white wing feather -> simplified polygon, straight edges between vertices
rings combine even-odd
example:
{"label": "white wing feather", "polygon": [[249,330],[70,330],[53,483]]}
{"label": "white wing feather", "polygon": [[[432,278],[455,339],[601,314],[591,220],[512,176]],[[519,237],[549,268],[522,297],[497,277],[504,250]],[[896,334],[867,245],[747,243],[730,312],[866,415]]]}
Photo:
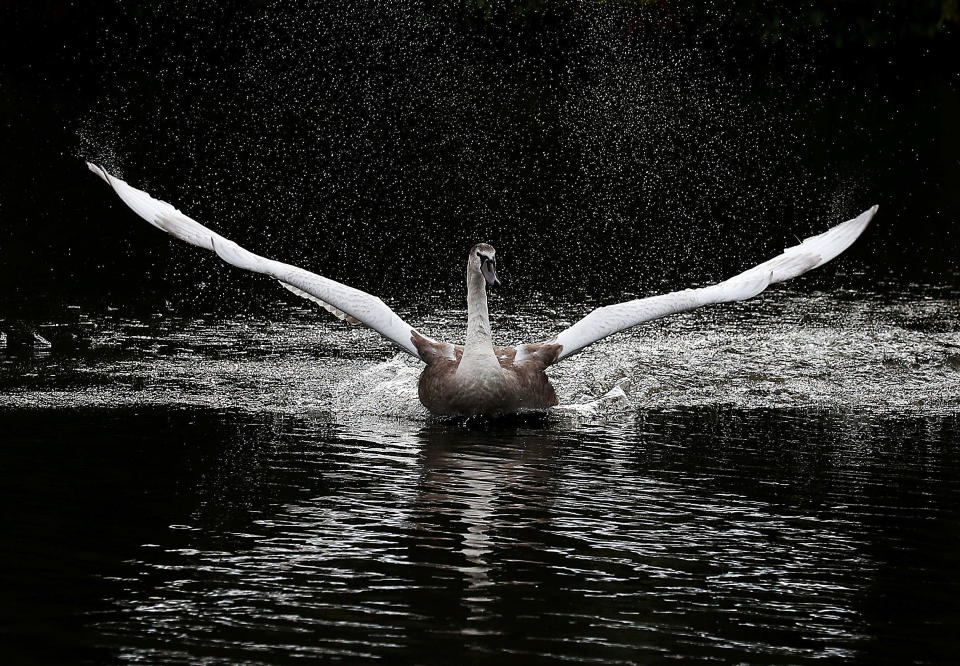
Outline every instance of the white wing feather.
{"label": "white wing feather", "polygon": [[723,282],[706,287],[670,293],[598,308],[558,335],[552,342],[562,346],[557,362],[610,335],[647,321],[710,304],[744,300],[759,294],[769,285],[798,276],[831,260],[848,248],[862,234],[879,207],[874,206],[857,217],[840,224],[823,233],[806,239],[798,245],[786,249],[784,253]]}
{"label": "white wing feather", "polygon": [[420,358],[411,338],[415,330],[405,322],[377,297],[297,267],[253,254],[188,217],[168,203],[158,200],[111,175],[101,167],[88,163],[88,167],[108,183],[124,203],[149,223],[183,241],[213,251],[229,264],[276,278],[287,289],[320,305],[333,314],[352,323],[360,322],[375,330],[415,357]]}

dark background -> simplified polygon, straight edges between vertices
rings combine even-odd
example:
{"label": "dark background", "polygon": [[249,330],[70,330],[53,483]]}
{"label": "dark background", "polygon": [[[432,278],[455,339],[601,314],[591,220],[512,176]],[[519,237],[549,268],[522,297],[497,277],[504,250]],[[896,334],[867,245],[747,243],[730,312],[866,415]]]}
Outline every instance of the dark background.
{"label": "dark background", "polygon": [[407,303],[427,293],[461,299],[463,254],[477,240],[497,245],[507,293],[600,297],[672,289],[726,277],[878,202],[877,221],[837,269],[812,276],[814,286],[913,280],[956,283],[956,222],[960,207],[960,61],[957,6],[950,2],[800,2],[785,8],[766,2],[314,2],[0,2],[0,314],[45,316],[69,304],[154,308],[168,300],[179,309],[256,312],[291,297],[266,280],[220,267],[217,258],[170,241],[128,211],[82,164],[88,158],[256,251]]}

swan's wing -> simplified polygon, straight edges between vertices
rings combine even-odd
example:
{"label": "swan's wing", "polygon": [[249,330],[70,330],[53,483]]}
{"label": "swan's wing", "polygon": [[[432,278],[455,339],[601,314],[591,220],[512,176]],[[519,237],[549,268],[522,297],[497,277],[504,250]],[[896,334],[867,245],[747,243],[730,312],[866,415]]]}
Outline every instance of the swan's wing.
{"label": "swan's wing", "polygon": [[415,357],[420,357],[412,339],[415,334],[421,339],[433,341],[418,333],[387,306],[379,298],[300,268],[256,255],[214,232],[188,217],[169,204],[155,199],[144,192],[111,175],[101,167],[88,163],[88,167],[108,183],[124,203],[149,223],[183,241],[215,252],[229,264],[276,278],[287,289],[318,304],[333,314],[352,323],[362,323],[375,330]]}
{"label": "swan's wing", "polygon": [[829,261],[847,249],[860,236],[878,209],[874,206],[857,217],[836,226],[823,233],[806,239],[798,245],[788,248],[780,255],[723,282],[706,287],[675,292],[598,308],[559,334],[552,342],[561,346],[557,361],[576,353],[585,347],[610,335],[647,321],[710,304],[744,300],[759,294],[768,286],[800,275]]}

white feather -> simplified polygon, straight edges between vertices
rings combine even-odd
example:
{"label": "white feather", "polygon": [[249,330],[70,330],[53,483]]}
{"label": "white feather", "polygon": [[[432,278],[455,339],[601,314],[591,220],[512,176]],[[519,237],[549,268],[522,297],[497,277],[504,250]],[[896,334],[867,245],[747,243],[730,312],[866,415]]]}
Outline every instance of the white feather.
{"label": "white feather", "polygon": [[213,251],[226,262],[240,268],[264,274],[277,279],[289,290],[318,304],[340,318],[367,325],[415,357],[420,358],[411,338],[415,330],[405,322],[377,297],[326,278],[303,269],[259,256],[248,251],[185,215],[168,203],[158,200],[111,175],[100,167],[88,163],[88,167],[108,183],[127,206],[152,225],[185,242]]}
{"label": "white feather", "polygon": [[557,361],[575,354],[587,346],[608,336],[644,322],[711,304],[743,300],[753,297],[770,285],[798,276],[831,260],[848,248],[861,235],[879,208],[874,206],[857,217],[840,224],[823,233],[806,239],[798,245],[786,249],[784,253],[723,282],[703,288],[686,290],[631,301],[596,309],[557,336],[552,342],[563,346]]}

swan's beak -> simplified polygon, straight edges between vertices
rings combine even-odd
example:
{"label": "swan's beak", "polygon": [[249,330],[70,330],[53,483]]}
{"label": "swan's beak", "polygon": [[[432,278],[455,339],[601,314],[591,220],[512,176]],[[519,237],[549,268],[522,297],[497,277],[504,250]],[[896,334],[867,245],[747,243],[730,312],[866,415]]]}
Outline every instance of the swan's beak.
{"label": "swan's beak", "polygon": [[482,262],[481,271],[489,287],[500,287],[500,282],[497,277],[495,263],[493,260],[486,260]]}

